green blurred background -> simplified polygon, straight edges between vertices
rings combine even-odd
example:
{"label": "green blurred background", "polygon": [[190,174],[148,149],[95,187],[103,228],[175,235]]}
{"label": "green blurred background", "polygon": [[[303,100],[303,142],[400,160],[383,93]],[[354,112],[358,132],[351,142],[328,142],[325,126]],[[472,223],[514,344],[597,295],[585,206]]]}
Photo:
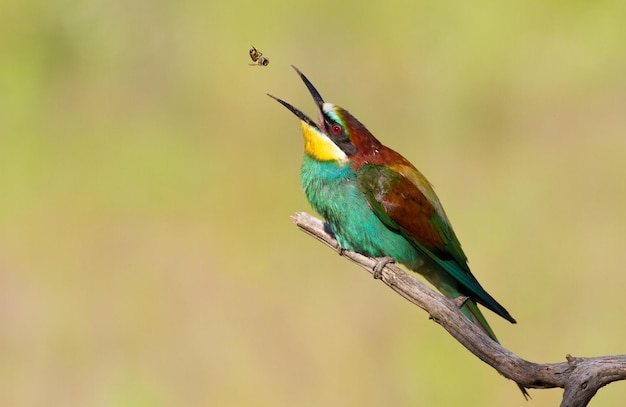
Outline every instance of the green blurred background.
{"label": "green blurred background", "polygon": [[[462,1],[310,2],[96,0],[92,1],[4,1],[0,11],[0,406],[451,406],[556,406],[561,398],[560,390],[531,391],[534,400],[527,404],[516,387],[467,352],[418,309],[295,228],[288,218],[295,210],[310,210],[298,183],[303,140],[295,117],[264,94],[270,92],[313,114],[315,109],[308,92],[289,65],[294,64],[307,74],[326,99],[349,109],[384,143],[400,151],[430,178],[447,210],[479,281],[518,318],[517,326],[486,313],[504,346],[534,362],[561,362],[567,353],[589,357],[626,352],[624,297],[626,253],[626,3],[622,1]],[[626,383],[617,383],[600,390],[592,406],[621,406],[626,399]],[[272,61],[266,68],[248,66],[251,43]]]}

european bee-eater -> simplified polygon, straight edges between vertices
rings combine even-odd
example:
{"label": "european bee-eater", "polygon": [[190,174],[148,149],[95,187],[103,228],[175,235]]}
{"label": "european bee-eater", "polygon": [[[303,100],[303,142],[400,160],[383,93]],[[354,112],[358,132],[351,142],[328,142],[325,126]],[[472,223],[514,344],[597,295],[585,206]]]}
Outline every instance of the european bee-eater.
{"label": "european bee-eater", "polygon": [[481,304],[512,323],[516,322],[506,309],[485,291],[470,271],[466,257],[438,198],[429,182],[410,162],[397,152],[385,146],[369,132],[367,128],[346,110],[324,100],[306,76],[294,67],[312,95],[319,112],[319,124],[285,101],[269,95],[295,114],[300,120],[305,142],[305,151],[301,171],[301,182],[307,198],[314,209],[324,217],[332,230],[341,248],[378,258],[387,257],[422,275],[447,297],[454,298],[462,296],[468,297],[461,310],[465,316],[482,328],[493,340],[498,340],[476,304]]}

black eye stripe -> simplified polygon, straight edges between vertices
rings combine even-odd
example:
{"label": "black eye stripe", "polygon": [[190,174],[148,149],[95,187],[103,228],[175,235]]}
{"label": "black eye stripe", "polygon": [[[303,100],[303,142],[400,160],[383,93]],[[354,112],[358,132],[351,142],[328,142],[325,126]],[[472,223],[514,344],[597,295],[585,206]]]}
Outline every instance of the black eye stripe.
{"label": "black eye stripe", "polygon": [[[357,152],[357,148],[352,144],[350,140],[346,134],[344,129],[341,125],[334,123],[329,123],[327,122],[325,126],[329,137],[337,146],[349,156],[353,155]],[[332,128],[337,126],[341,129],[340,133],[335,133]]]}
{"label": "black eye stripe", "polygon": [[357,152],[357,148],[346,138],[344,140],[338,141],[333,140],[341,150],[345,152],[348,156],[352,156],[353,155]]}

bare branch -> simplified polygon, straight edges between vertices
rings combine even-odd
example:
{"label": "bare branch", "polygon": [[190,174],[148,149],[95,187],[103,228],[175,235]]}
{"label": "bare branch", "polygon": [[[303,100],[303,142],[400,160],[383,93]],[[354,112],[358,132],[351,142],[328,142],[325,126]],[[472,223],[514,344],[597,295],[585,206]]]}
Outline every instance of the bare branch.
{"label": "bare branch", "polygon": [[[506,377],[528,388],[542,389],[553,388],[564,388],[564,394],[561,407],[585,407],[600,388],[612,382],[626,379],[626,355],[622,355],[587,358],[580,358],[567,355],[566,362],[540,364],[527,361],[493,341],[479,328],[462,315],[458,305],[463,303],[466,299],[462,297],[455,300],[444,297],[430,288],[414,277],[393,264],[386,264],[382,270],[382,281],[398,294],[428,312],[431,317],[472,353]],[[292,216],[292,220],[301,230],[317,239],[358,265],[372,273],[378,263],[376,259],[354,252],[342,250],[339,246],[328,226],[323,221],[303,212],[298,212]]]}

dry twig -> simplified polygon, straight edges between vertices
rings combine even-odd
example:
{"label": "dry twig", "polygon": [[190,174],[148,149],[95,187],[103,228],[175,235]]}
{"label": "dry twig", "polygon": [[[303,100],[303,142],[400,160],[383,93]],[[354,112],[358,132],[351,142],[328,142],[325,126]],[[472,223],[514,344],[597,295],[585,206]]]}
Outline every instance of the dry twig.
{"label": "dry twig", "polygon": [[[472,353],[506,377],[528,388],[542,389],[553,388],[564,388],[564,393],[561,407],[585,407],[600,388],[612,382],[626,379],[626,355],[581,358],[568,355],[565,362],[540,364],[526,361],[489,338],[483,331],[464,317],[455,301],[444,297],[393,264],[387,264],[382,270],[382,281],[397,293],[429,313],[431,317]],[[341,250],[327,225],[323,221],[303,212],[298,212],[292,216],[293,222],[303,231],[337,251],[345,257],[372,273],[377,263],[375,259],[354,252]]]}

